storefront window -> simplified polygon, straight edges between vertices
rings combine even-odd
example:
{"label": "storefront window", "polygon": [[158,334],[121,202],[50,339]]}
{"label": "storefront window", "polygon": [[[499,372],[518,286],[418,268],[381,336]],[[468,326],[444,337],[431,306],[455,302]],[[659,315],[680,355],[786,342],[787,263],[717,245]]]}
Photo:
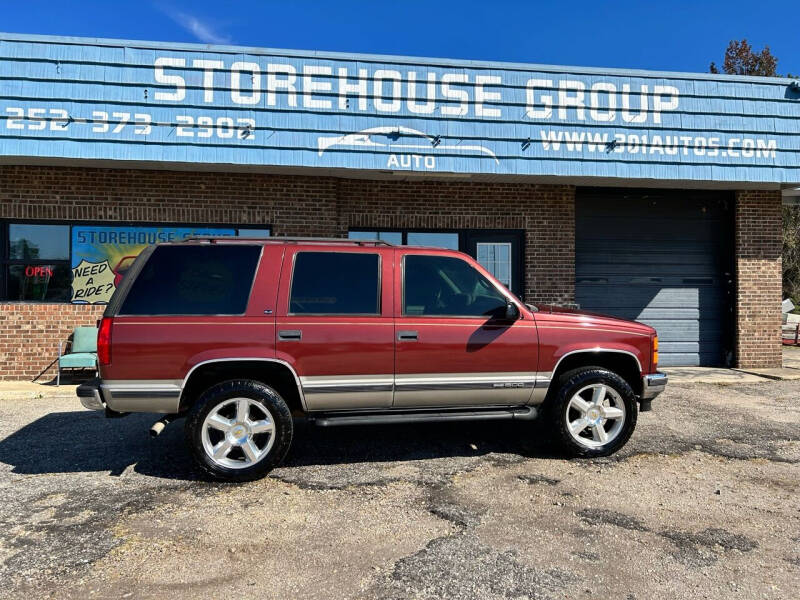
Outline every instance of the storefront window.
{"label": "storefront window", "polygon": [[66,264],[34,265],[8,265],[8,300],[39,302],[66,302],[70,300],[71,290],[71,272],[70,267]]}
{"label": "storefront window", "polygon": [[381,240],[396,245],[403,245],[403,236],[402,232],[396,231],[350,231],[348,235],[349,239],[366,240]]}
{"label": "storefront window", "polygon": [[9,224],[9,260],[69,260],[69,226],[63,225],[16,224]]}
{"label": "storefront window", "polygon": [[84,224],[0,223],[0,301],[106,303],[142,249],[152,243],[177,241],[194,236],[234,236],[250,238],[262,238],[271,236],[270,227],[241,228],[234,226],[187,226],[133,225],[124,223]]}
{"label": "storefront window", "polygon": [[455,250],[459,249],[459,233],[429,232],[408,232],[406,245],[419,246],[435,247]]}
{"label": "storefront window", "polygon": [[254,239],[262,238],[271,237],[271,229],[267,228],[257,229],[248,229],[242,228],[238,230],[237,237],[246,238],[256,238]]}
{"label": "storefront window", "polygon": [[460,239],[459,233],[455,232],[421,231],[358,231],[349,231],[348,238],[352,239],[379,240],[383,240],[396,245],[405,245],[434,247],[458,250]]}
{"label": "storefront window", "polygon": [[71,274],[69,265],[70,229],[67,225],[33,224],[13,223],[8,225],[7,247],[3,249],[3,273],[4,295],[6,299],[14,301],[53,302],[69,301],[70,295]]}

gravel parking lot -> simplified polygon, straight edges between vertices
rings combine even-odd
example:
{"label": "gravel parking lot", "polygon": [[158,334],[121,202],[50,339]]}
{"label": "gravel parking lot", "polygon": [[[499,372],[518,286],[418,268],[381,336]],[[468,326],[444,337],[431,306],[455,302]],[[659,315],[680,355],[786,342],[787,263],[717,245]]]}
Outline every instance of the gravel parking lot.
{"label": "gravel parking lot", "polygon": [[181,420],[152,441],[146,433],[153,418],[139,415],[112,421],[80,408],[77,399],[1,400],[0,409],[0,597],[185,598],[231,596],[269,598],[531,598],[794,598],[800,581],[800,381],[728,385],[672,385],[641,418],[633,440],[616,457],[571,462],[551,453],[538,428],[526,423],[339,428],[329,430],[299,427],[288,462],[268,479],[244,485],[213,484],[199,479],[182,444]]}

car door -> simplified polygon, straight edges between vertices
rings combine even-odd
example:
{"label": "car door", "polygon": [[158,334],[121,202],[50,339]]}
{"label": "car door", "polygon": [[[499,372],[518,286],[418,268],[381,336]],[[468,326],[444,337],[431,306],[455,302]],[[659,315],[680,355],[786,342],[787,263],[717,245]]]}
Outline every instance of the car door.
{"label": "car door", "polygon": [[514,300],[520,311],[520,318],[513,320],[504,319],[506,303],[511,300],[484,269],[461,254],[397,248],[395,295],[396,367],[394,407],[410,407],[504,405],[520,405],[528,403],[535,383],[538,354],[538,337],[535,323],[530,313]]}
{"label": "car door", "polygon": [[308,410],[369,409],[390,407],[392,402],[394,363],[392,250],[378,247],[315,247],[287,248],[283,264],[276,321],[276,349],[278,358],[290,364],[299,376]]}

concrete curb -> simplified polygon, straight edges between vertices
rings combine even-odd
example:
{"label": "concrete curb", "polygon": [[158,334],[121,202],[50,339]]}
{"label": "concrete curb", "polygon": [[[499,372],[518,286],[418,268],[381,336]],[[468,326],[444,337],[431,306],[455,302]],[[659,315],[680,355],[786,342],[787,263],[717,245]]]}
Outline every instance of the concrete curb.
{"label": "concrete curb", "polygon": [[740,372],[754,375],[771,380],[777,381],[788,380],[800,380],[800,369],[789,367],[784,367],[780,368],[752,369],[733,369]]}
{"label": "concrete curb", "polygon": [[59,387],[50,385],[27,382],[0,382],[0,400],[31,400],[51,398],[73,398],[78,402],[76,391],[77,385],[63,385]]}
{"label": "concrete curb", "polygon": [[734,369],[713,368],[703,367],[675,367],[660,369],[669,376],[669,385],[678,384],[690,384],[694,383],[715,384],[755,383],[769,381],[769,379],[763,376]]}

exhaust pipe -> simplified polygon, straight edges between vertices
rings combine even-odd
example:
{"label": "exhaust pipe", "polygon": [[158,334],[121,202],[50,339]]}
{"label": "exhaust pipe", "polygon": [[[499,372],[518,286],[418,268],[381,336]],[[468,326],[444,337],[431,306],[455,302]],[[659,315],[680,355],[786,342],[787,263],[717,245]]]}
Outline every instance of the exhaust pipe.
{"label": "exhaust pipe", "polygon": [[150,436],[154,438],[161,434],[167,425],[176,419],[179,416],[174,414],[170,414],[164,416],[153,424],[150,429]]}

